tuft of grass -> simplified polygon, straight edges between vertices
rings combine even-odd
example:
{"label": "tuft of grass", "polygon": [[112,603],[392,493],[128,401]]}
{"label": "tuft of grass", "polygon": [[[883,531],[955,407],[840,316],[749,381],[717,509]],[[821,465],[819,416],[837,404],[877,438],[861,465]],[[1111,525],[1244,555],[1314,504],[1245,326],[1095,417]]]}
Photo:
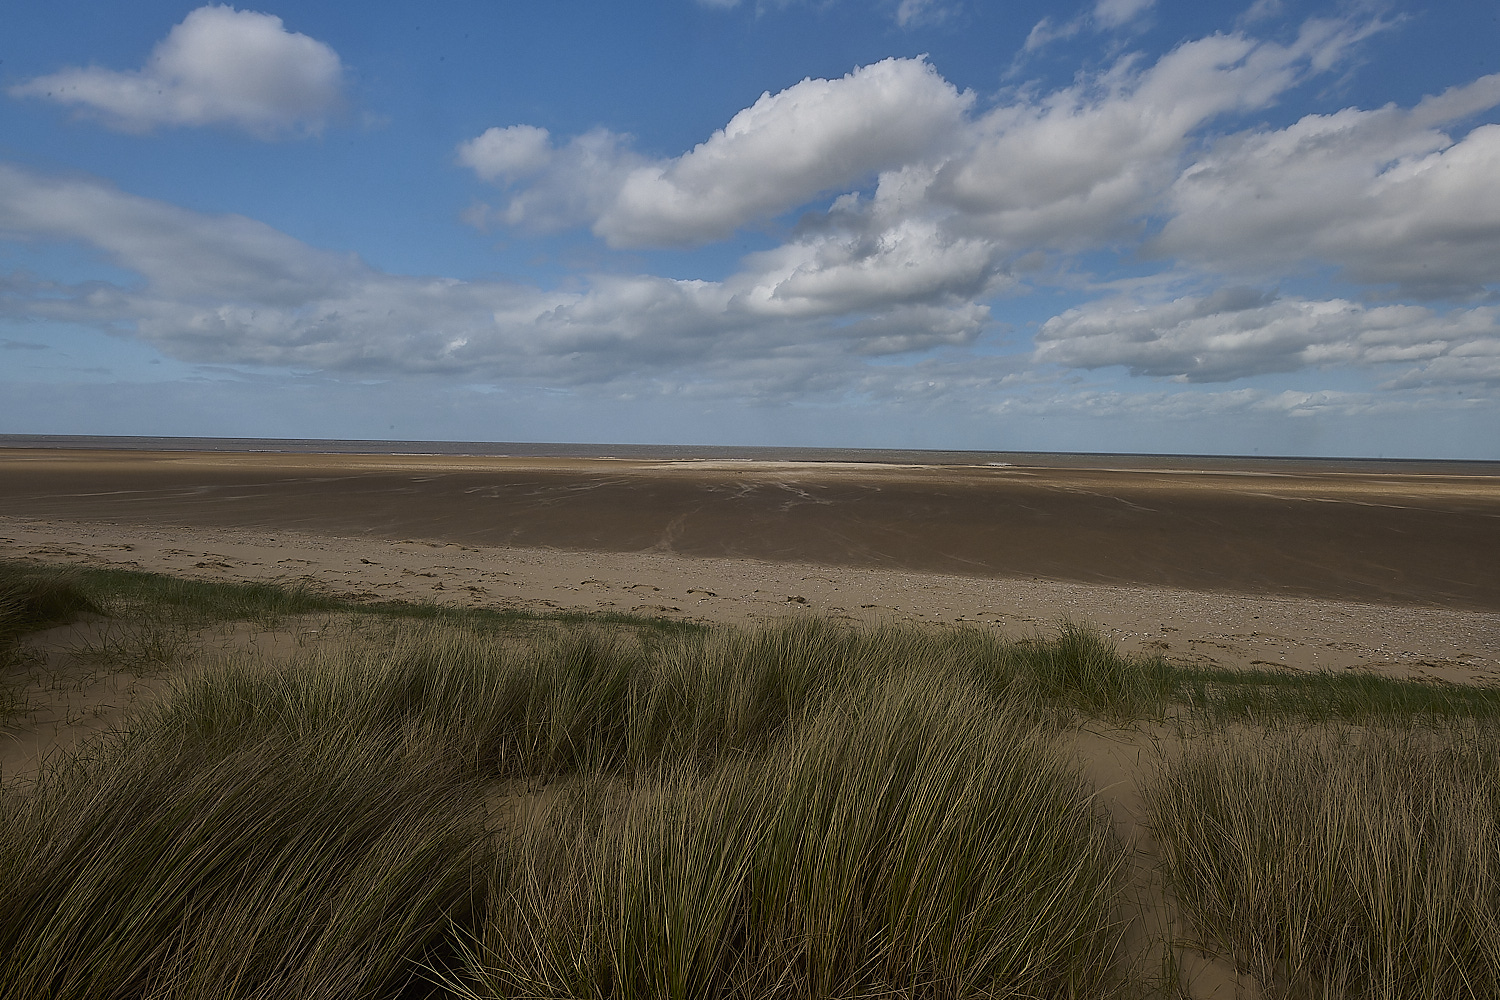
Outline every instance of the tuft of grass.
{"label": "tuft of grass", "polygon": [[1036,695],[1044,701],[1069,703],[1088,715],[1126,719],[1162,714],[1174,699],[1179,685],[1178,670],[1159,657],[1124,656],[1113,643],[1096,630],[1065,619],[1053,638],[1040,638],[1019,644],[1011,655],[1014,670],[1026,678]]}
{"label": "tuft of grass", "polygon": [[1314,731],[1217,742],[1164,767],[1146,802],[1164,853],[1167,882],[1201,930],[1279,995],[1388,1000],[1493,997],[1500,991],[1500,753],[1491,730],[1472,726],[1467,731]]}
{"label": "tuft of grass", "polygon": [[159,732],[148,738],[114,736],[48,772],[24,794],[8,789],[0,799],[0,888],[0,994],[13,999],[393,996],[413,980],[456,918],[464,918],[486,849],[472,795],[439,759],[373,738],[316,745],[270,740],[204,758]]}
{"label": "tuft of grass", "polygon": [[99,609],[81,588],[75,573],[35,568],[0,561],[0,645],[24,633],[65,623],[84,613],[98,613]]}
{"label": "tuft of grass", "polygon": [[1124,987],[1116,967],[1124,857],[1080,779],[1029,723],[997,709],[981,691],[962,679],[908,675],[862,683],[757,755],[729,755],[707,771],[679,762],[623,783],[595,773],[583,775],[545,806],[517,815],[495,871],[487,920],[465,951],[466,967],[443,978],[465,998],[534,997],[704,998],[726,996],[1108,997]]}
{"label": "tuft of grass", "polygon": [[72,572],[31,567],[0,561],[0,725],[27,712],[29,702],[23,691],[26,682],[17,677],[18,669],[30,659],[18,646],[17,640],[25,634],[69,622],[85,613],[96,613],[100,611],[79,586]]}

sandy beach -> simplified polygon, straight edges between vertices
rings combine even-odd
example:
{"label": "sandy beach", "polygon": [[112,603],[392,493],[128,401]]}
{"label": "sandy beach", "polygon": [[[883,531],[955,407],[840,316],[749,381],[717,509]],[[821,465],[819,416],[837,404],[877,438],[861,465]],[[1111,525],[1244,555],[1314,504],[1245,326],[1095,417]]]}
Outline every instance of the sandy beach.
{"label": "sandy beach", "polygon": [[307,579],[340,595],[500,606],[622,611],[736,623],[811,611],[845,619],[980,623],[1021,634],[1070,619],[1097,625],[1127,648],[1228,667],[1359,668],[1461,681],[1488,681],[1500,667],[1500,483],[1492,475],[1281,472],[876,465],[867,464],[15,450],[0,451],[0,557],[122,566],[222,579]]}
{"label": "sandy beach", "polygon": [[[468,607],[617,612],[740,626],[807,613],[855,623],[910,622],[996,629],[1012,637],[1053,634],[1062,620],[1092,625],[1123,649],[1206,667],[1344,671],[1482,685],[1500,683],[1500,477],[1449,470],[1414,472],[1245,468],[1098,468],[743,461],[230,453],[0,449],[0,560],[137,569],[196,579],[298,583],[352,601],[434,602]],[[240,621],[182,642],[195,652],[155,672],[96,668],[91,650],[132,634],[109,618],[88,616],[27,639],[37,672],[23,721],[0,740],[0,775],[26,780],[59,754],[113,728],[203,663],[254,662],[257,669],[357,648],[356,634],[335,622],[299,619],[270,630]],[[1066,732],[1061,741],[1131,858],[1125,948],[1153,970],[1170,954],[1185,995],[1206,1000],[1259,996],[1258,987],[1218,949],[1195,938],[1161,883],[1162,852],[1142,796],[1160,764],[1186,753],[1192,739],[1158,725],[1130,728],[1094,719]]]}

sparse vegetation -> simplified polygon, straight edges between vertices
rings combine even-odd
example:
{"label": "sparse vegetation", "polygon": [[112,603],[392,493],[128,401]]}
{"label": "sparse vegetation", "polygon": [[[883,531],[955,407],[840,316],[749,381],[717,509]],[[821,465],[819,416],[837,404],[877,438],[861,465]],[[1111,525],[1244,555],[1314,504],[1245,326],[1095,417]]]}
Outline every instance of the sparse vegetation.
{"label": "sparse vegetation", "polygon": [[[176,670],[169,693],[29,778],[0,785],[0,995],[8,997],[413,997],[1137,997],[1153,985],[1123,948],[1130,858],[1062,742],[1077,721],[1229,735],[1166,757],[1146,794],[1169,885],[1199,936],[1256,974],[1274,996],[1488,996],[1500,991],[1500,760],[1493,736],[1500,698],[1494,691],[1342,673],[1213,672],[1127,655],[1081,624],[1019,641],[982,628],[846,627],[809,617],[747,631],[620,616],[545,615],[354,603],[298,589],[177,581],[151,574],[89,570],[57,574],[0,566],[0,594],[51,594],[11,614],[12,636],[88,612],[110,616],[72,650],[121,670]],[[305,620],[339,640],[308,642],[280,666],[243,654],[185,660],[200,630],[238,621],[269,629]]]}

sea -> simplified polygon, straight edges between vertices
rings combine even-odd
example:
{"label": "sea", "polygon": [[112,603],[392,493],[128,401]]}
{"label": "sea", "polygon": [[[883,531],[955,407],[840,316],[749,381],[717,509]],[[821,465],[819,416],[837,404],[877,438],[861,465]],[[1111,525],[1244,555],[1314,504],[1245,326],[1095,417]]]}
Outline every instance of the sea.
{"label": "sea", "polygon": [[1341,472],[1375,474],[1500,476],[1500,462],[1438,459],[1049,452],[708,445],[378,440],[374,439],[310,439],[0,434],[0,449],[49,449],[414,456],[604,458],[673,461],[834,462],[940,466],[944,465],[1145,471],[1268,474]]}

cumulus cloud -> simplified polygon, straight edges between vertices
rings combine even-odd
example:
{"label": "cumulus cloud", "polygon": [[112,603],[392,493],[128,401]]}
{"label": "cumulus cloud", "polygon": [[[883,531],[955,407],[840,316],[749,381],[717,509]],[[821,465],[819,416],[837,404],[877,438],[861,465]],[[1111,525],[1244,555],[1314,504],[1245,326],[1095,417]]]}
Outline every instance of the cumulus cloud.
{"label": "cumulus cloud", "polygon": [[459,163],[472,169],[482,179],[493,182],[498,180],[508,183],[538,173],[551,162],[554,153],[548,129],[527,125],[515,125],[504,128],[492,127],[477,137],[460,144],[457,155]]}
{"label": "cumulus cloud", "polygon": [[1192,382],[1226,381],[1257,374],[1294,371],[1309,366],[1366,366],[1390,364],[1428,364],[1443,357],[1445,366],[1464,366],[1467,358],[1485,358],[1500,341],[1500,309],[1484,307],[1440,313],[1423,306],[1401,304],[1370,306],[1342,299],[1320,300],[1276,297],[1247,288],[1230,287],[1208,295],[1146,305],[1123,302],[1097,303],[1067,311],[1045,322],[1037,336],[1036,359],[1081,369],[1123,365],[1136,375],[1165,376]]}
{"label": "cumulus cloud", "polygon": [[125,132],[147,132],[159,126],[231,125],[263,138],[294,131],[318,132],[342,101],[343,69],[338,55],[325,43],[286,29],[280,17],[222,6],[205,6],[192,11],[156,46],[141,70],[119,71],[97,67],[69,68],[19,84],[9,89],[12,96],[41,98],[76,107]]}
{"label": "cumulus cloud", "polygon": [[748,257],[741,279],[748,286],[735,297],[736,305],[769,315],[823,315],[855,311],[876,306],[935,301],[966,302],[999,289],[996,254],[987,241],[950,236],[933,223],[919,220],[906,220],[875,233],[835,233],[806,238]]}
{"label": "cumulus cloud", "polygon": [[1495,178],[1500,176],[1500,125],[1484,123],[1455,141],[1441,127],[1500,105],[1499,73],[1427,99],[1410,110],[1392,106],[1370,111],[1349,109],[1326,115],[1308,115],[1285,129],[1242,133],[1225,138],[1184,170],[1171,189],[1167,221],[1152,250],[1219,267],[1279,272],[1312,259],[1336,263],[1357,283],[1394,285],[1403,294],[1430,298],[1473,294],[1500,280],[1500,198],[1495,198]]}
{"label": "cumulus cloud", "polygon": [[979,117],[967,132],[967,144],[917,189],[902,194],[909,203],[916,197],[961,211],[961,224],[1013,243],[1064,247],[1099,243],[1130,233],[1134,224],[1154,211],[1164,190],[1178,173],[1192,136],[1223,114],[1262,108],[1322,66],[1328,66],[1373,28],[1367,23],[1312,21],[1288,44],[1259,41],[1240,35],[1218,35],[1182,44],[1142,70],[1126,59],[1098,80],[1086,81],[1033,100],[1001,105]]}
{"label": "cumulus cloud", "polygon": [[471,215],[471,220],[482,227],[498,224],[536,232],[552,232],[595,222],[610,208],[630,171],[647,161],[629,148],[629,137],[600,128],[574,137],[560,146],[554,144],[547,129],[522,125],[491,129],[458,147],[459,162],[507,190],[508,198],[502,206]]}
{"label": "cumulus cloud", "polygon": [[[512,225],[554,224],[598,204],[592,230],[612,246],[689,245],[726,237],[745,224],[796,208],[820,193],[859,184],[881,170],[932,155],[959,126],[974,97],[945,81],[925,59],[891,59],[857,69],[838,80],[808,79],[773,95],[768,92],[693,150],[669,160],[650,162],[629,154],[618,136],[599,132],[574,139],[562,149],[553,149],[545,131],[526,126],[492,129],[460,146],[459,159],[487,180],[513,181],[521,177],[520,164],[533,171],[558,163],[542,180],[514,194],[499,215]],[[579,189],[594,193],[584,199],[571,194]]]}
{"label": "cumulus cloud", "polygon": [[539,229],[587,225],[610,246],[687,245],[722,239],[744,226],[777,217],[829,192],[847,196],[875,177],[876,197],[860,207],[866,218],[855,220],[842,196],[828,215],[879,240],[876,227],[896,234],[908,221],[947,228],[949,242],[969,237],[991,240],[995,254],[1024,253],[1040,248],[1069,250],[1130,236],[1157,210],[1202,130],[1219,116],[1266,107],[1291,87],[1332,66],[1379,23],[1313,20],[1288,43],[1261,41],[1236,33],[1184,43],[1149,66],[1127,57],[1104,73],[1046,94],[1029,94],[975,114],[975,95],[959,91],[923,59],[888,59],[835,80],[808,80],[760,99],[695,148],[672,159],[648,161],[632,152],[625,137],[599,130],[559,144],[542,129],[523,125],[492,129],[459,146],[459,161],[506,190],[507,201],[483,221]]}
{"label": "cumulus cloud", "polygon": [[[384,274],[353,256],[316,249],[248,218],[196,214],[82,178],[49,177],[0,166],[0,237],[85,244],[140,280],[68,284],[12,275],[0,281],[0,313],[89,323],[140,336],[177,357],[205,363],[253,363],[341,373],[455,373],[476,380],[669,385],[678,393],[742,393],[764,399],[844,392],[871,399],[962,399],[972,407],[1107,408],[1142,406],[1168,419],[1190,420],[1194,406],[1300,415],[1374,405],[1366,396],[1281,397],[1258,390],[1173,389],[1160,397],[1078,389],[1079,370],[1121,368],[1136,376],[1204,384],[1317,367],[1359,370],[1380,395],[1409,399],[1495,384],[1500,372],[1500,312],[1475,297],[1499,281],[1500,223],[1492,178],[1500,174],[1500,124],[1462,125],[1500,104],[1500,77],[1486,77],[1408,108],[1350,109],[1208,139],[1219,122],[1270,107],[1290,89],[1336,67],[1379,22],[1314,19],[1278,42],[1234,32],[1186,42],[1151,62],[1134,56],[1050,92],[1020,90],[985,104],[946,81],[925,59],[893,59],[763,96],[681,156],[647,158],[631,137],[602,128],[567,137],[525,123],[490,129],[456,146],[454,159],[500,193],[471,217],[485,224],[546,231],[585,226],[610,246],[692,245],[798,213],[779,246],[748,255],[722,280],[685,280],[648,274],[578,276],[563,287]],[[1139,286],[1204,289],[1201,294],[1149,301],[1115,296],[1062,311],[1003,359],[994,357],[1001,297],[1065,281],[1078,302],[1090,253],[1142,249],[1172,258],[1169,271]],[[1339,267],[1346,283],[1319,294],[1280,297],[1263,289],[1308,264]],[[1093,19],[1141,17],[1149,3],[1093,5]],[[1430,298],[1421,304],[1378,298],[1391,293]]]}

